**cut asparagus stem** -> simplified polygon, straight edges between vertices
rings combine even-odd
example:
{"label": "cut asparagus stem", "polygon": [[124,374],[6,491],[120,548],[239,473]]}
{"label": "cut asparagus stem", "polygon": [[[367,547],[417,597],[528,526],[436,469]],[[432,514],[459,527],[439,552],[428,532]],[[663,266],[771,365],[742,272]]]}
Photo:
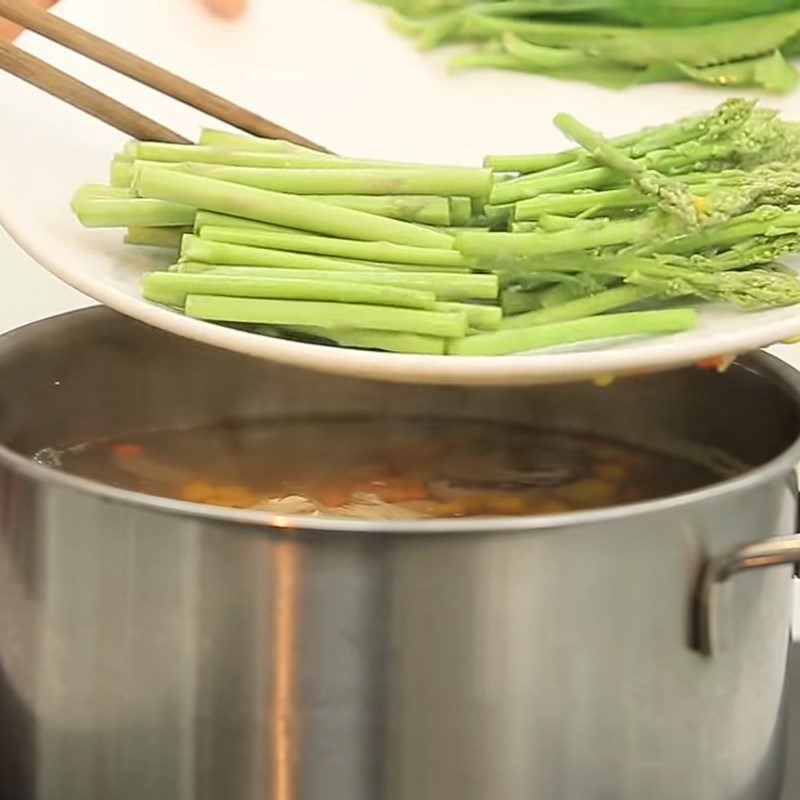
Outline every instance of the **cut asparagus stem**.
{"label": "cut asparagus stem", "polygon": [[310,157],[317,156],[321,159],[331,159],[337,157],[279,139],[270,139],[244,134],[229,132],[203,127],[199,139],[199,145],[238,151],[249,151],[275,153],[289,153],[302,154]]}
{"label": "cut asparagus stem", "polygon": [[391,286],[300,278],[281,278],[268,275],[256,278],[202,274],[188,274],[172,272],[151,272],[144,277],[143,290],[145,298],[151,301],[173,306],[184,306],[187,294],[294,300],[307,300],[381,305],[433,310],[437,309],[435,296],[433,292]]}
{"label": "cut asparagus stem", "polygon": [[451,225],[451,208],[448,198],[416,195],[374,196],[344,195],[317,195],[309,198],[327,204],[400,220],[443,228]]}
{"label": "cut asparagus stem", "polygon": [[[304,154],[243,151],[236,151],[212,147],[154,142],[132,142],[130,153],[134,160],[189,163],[207,163],[234,166],[291,169],[319,169],[323,158],[327,169],[379,168],[411,169],[428,166],[426,165],[365,159],[352,159],[326,156],[318,153],[310,156]],[[454,170],[460,170],[460,167],[450,167]]]}
{"label": "cut asparagus stem", "polygon": [[205,295],[189,295],[186,300],[185,308],[187,316],[214,321],[282,325],[309,325],[329,329],[352,328],[415,333],[447,338],[455,338],[465,336],[467,327],[465,314],[359,304],[240,298]]}
{"label": "cut asparagus stem", "polygon": [[152,168],[142,168],[137,174],[134,188],[143,196],[184,204],[199,209],[208,210],[338,237],[374,241],[386,241],[414,246],[452,248],[453,240],[450,236],[412,224],[329,205],[305,198],[257,189],[198,176]]}
{"label": "cut asparagus stem", "polygon": [[115,158],[111,164],[109,176],[111,185],[115,187],[129,187],[133,179],[135,172],[134,162]]}
{"label": "cut asparagus stem", "polygon": [[438,302],[436,308],[443,311],[462,311],[466,316],[469,327],[481,331],[490,331],[500,329],[503,313],[499,306],[485,305],[470,303]]}
{"label": "cut asparagus stem", "polygon": [[[450,197],[450,214],[451,224],[455,226],[469,226],[473,217],[473,200],[469,197]],[[484,196],[488,196],[488,192]]]}
{"label": "cut asparagus stem", "polygon": [[655,205],[655,199],[645,195],[635,187],[623,187],[623,188],[600,191],[590,191],[571,194],[547,194],[521,201],[514,205],[514,221],[534,221],[545,214],[555,214],[573,216],[598,208],[605,210],[617,208],[632,208]]}
{"label": "cut asparagus stem", "polygon": [[164,227],[187,226],[194,224],[195,209],[186,205],[154,199],[95,199],[83,197],[75,197],[72,204],[72,209],[82,224],[87,227]]}
{"label": "cut asparagus stem", "polygon": [[698,313],[691,309],[666,310],[620,313],[512,330],[505,330],[453,340],[448,345],[448,353],[452,355],[471,356],[483,356],[506,355],[579,342],[632,336],[676,333],[689,330],[697,326]]}
{"label": "cut asparagus stem", "polygon": [[608,167],[602,166],[574,172],[551,174],[547,172],[537,173],[512,180],[495,183],[490,196],[490,203],[497,205],[503,205],[549,193],[564,193],[587,189],[602,189],[625,185],[625,177],[617,171]]}
{"label": "cut asparagus stem", "polygon": [[367,242],[318,236],[299,233],[285,233],[251,229],[222,227],[207,225],[201,229],[200,239],[275,250],[288,250],[349,259],[368,261],[454,267],[466,267],[466,261],[457,251],[432,248],[418,248],[382,242]]}
{"label": "cut asparagus stem", "polygon": [[461,266],[442,266],[362,261],[349,260],[306,253],[230,244],[187,235],[182,242],[181,258],[185,260],[221,264],[263,267],[294,267],[300,269],[319,269],[344,270],[348,269],[373,270],[394,270],[431,272],[435,271],[458,272],[469,272],[470,268]]}
{"label": "cut asparagus stem", "polygon": [[320,336],[332,341],[343,347],[365,349],[373,349],[401,353],[427,355],[445,355],[447,339],[411,333],[384,331],[348,329],[333,329],[329,330],[310,326],[294,326],[301,333],[308,333]]}
{"label": "cut asparagus stem", "polygon": [[607,246],[645,241],[657,231],[654,221],[646,217],[632,220],[620,220],[576,230],[565,230],[552,233],[503,233],[463,232],[456,237],[456,248],[470,261],[487,258],[496,259],[547,256],[579,250],[589,250]]}
{"label": "cut asparagus stem", "polygon": [[523,290],[515,286],[505,290],[501,294],[501,303],[503,314],[510,317],[511,316],[521,314],[542,308],[541,295],[543,289],[529,290]]}
{"label": "cut asparagus stem", "polygon": [[556,306],[534,310],[504,319],[499,327],[504,330],[510,330],[530,327],[535,325],[552,323],[591,317],[638,302],[654,295],[654,291],[635,286],[621,286],[578,299]]}
{"label": "cut asparagus stem", "polygon": [[[312,254],[237,245],[201,239],[193,235],[186,235],[183,239],[181,249],[181,260],[219,265],[246,266],[264,268],[279,268],[301,270],[361,271],[365,273],[381,269],[361,262],[325,257]],[[389,269],[385,265],[382,269]]]}
{"label": "cut asparagus stem", "polygon": [[290,228],[210,211],[199,210],[196,215],[193,230],[196,235],[200,234],[205,227],[220,227],[253,230],[259,230],[289,234],[309,235],[308,232]]}
{"label": "cut asparagus stem", "polygon": [[191,229],[187,227],[166,227],[162,228],[128,227],[124,239],[125,244],[151,246],[179,250],[183,236],[188,233]]}
{"label": "cut asparagus stem", "polygon": [[434,167],[393,169],[276,169],[230,166],[196,163],[187,163],[182,167],[190,173],[269,190],[304,195],[416,195],[478,197],[488,197],[492,187],[492,174],[490,170],[471,168]]}
{"label": "cut asparagus stem", "polygon": [[121,187],[109,186],[102,184],[86,184],[78,188],[73,197],[73,202],[81,200],[116,199],[116,200],[129,199],[135,199],[136,195],[127,187]]}
{"label": "cut asparagus stem", "polygon": [[[368,282],[373,285],[397,286],[434,292],[438,300],[494,300],[498,293],[498,280],[496,276],[485,274],[462,274],[386,271],[369,271]],[[182,262],[176,265],[179,273],[199,273],[232,276],[257,277],[265,275],[284,278],[291,278],[297,276],[297,272],[292,269],[214,265],[191,262]],[[361,283],[368,279],[363,271],[340,271],[304,270],[302,274],[304,279],[312,279]]]}
{"label": "cut asparagus stem", "polygon": [[571,163],[582,150],[575,149],[571,151],[551,154],[515,155],[489,155],[484,160],[484,165],[498,172],[535,173],[546,169]]}

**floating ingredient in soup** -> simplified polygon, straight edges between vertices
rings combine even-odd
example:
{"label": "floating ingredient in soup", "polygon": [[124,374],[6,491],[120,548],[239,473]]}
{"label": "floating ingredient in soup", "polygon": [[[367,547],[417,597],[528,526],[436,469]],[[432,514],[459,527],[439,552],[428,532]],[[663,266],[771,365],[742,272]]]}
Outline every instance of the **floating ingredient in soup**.
{"label": "floating ingredient in soup", "polygon": [[261,510],[282,515],[312,515],[381,520],[540,515],[601,508],[667,496],[699,488],[724,478],[723,472],[692,459],[666,455],[597,437],[549,432],[512,424],[431,419],[299,418],[146,433],[131,437],[93,441],[56,451],[49,447],[38,454],[36,460],[67,472],[124,489],[175,499],[232,508]]}

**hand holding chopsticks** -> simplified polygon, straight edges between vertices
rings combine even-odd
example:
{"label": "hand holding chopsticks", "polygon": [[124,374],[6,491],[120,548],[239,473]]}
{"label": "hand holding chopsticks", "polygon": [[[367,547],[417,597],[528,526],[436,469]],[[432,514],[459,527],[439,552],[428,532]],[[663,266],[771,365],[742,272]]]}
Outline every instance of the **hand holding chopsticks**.
{"label": "hand holding chopsticks", "polygon": [[[67,47],[97,62],[244,131],[267,138],[278,138],[318,150],[325,150],[321,146],[143,59],[41,9],[29,0],[0,0],[0,16]],[[38,87],[135,138],[179,143],[188,141],[180,135],[9,43],[0,41],[0,68]]]}

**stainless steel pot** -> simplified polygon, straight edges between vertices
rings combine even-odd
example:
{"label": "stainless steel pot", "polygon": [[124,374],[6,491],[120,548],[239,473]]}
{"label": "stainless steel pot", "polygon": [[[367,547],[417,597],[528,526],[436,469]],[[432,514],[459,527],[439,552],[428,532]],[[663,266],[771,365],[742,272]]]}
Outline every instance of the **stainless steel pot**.
{"label": "stainless steel pot", "polygon": [[[382,385],[296,372],[195,345],[97,308],[35,324],[0,338],[0,692],[0,798],[12,800],[773,800],[780,792],[784,736],[784,682],[789,634],[792,561],[797,560],[795,463],[800,452],[800,382],[796,373],[765,355],[746,358],[722,375],[696,369],[627,380],[602,389],[591,385],[493,390]],[[152,499],[93,484],[35,465],[26,456],[39,448],[112,434],[218,420],[344,412],[469,417],[598,432],[653,444],[720,446],[755,467],[744,476],[698,492],[635,506],[549,518],[389,524],[289,520]]]}

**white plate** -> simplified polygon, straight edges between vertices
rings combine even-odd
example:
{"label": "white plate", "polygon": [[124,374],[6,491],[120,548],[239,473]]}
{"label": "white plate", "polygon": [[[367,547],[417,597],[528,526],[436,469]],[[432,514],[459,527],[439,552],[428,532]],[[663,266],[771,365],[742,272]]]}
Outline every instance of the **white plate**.
{"label": "white plate", "polygon": [[[712,106],[724,99],[721,93],[689,84],[650,86],[619,93],[524,75],[483,71],[449,77],[444,67],[447,54],[420,55],[409,42],[386,29],[380,9],[358,0],[252,0],[250,13],[238,23],[222,23],[209,17],[194,0],[144,0],[110,4],[105,0],[62,0],[57,13],[341,152],[364,156],[477,165],[486,152],[536,152],[563,145],[550,121],[557,111],[570,111],[610,135]],[[140,300],[138,278],[153,263],[148,251],[122,247],[120,231],[84,231],[71,214],[68,201],[80,183],[105,179],[110,155],[125,142],[118,133],[9,76],[0,73],[0,220],[19,244],[51,272],[84,293],[129,316],[191,338],[258,357],[324,371],[390,380],[474,384],[521,384],[572,380],[687,364],[706,357],[747,351],[800,334],[799,307],[747,314],[706,309],[700,330],[669,337],[630,341],[607,348],[490,358],[409,356],[330,348],[261,337],[190,319]],[[20,42],[25,48],[190,136],[208,119],[36,36],[25,34]],[[767,99],[800,119],[800,93],[785,99]]]}

